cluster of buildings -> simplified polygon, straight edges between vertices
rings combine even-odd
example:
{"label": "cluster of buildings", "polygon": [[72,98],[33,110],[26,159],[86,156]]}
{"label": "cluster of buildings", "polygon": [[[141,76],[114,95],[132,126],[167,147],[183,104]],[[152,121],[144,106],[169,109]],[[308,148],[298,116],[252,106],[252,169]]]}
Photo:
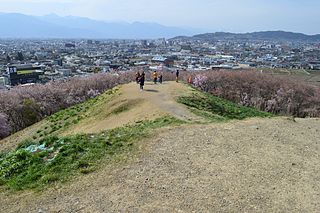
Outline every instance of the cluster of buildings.
{"label": "cluster of buildings", "polygon": [[126,71],[138,69],[172,71],[178,69],[183,69],[191,71],[204,70],[248,68],[276,68],[299,69],[307,69],[320,70],[320,43],[254,41],[216,41],[208,42],[192,39],[193,40],[174,38],[176,39],[138,40],[19,40],[0,40],[0,88],[10,87],[21,84],[44,83],[52,80],[61,79],[66,79],[75,76],[85,76],[100,72],[108,72],[116,70]]}

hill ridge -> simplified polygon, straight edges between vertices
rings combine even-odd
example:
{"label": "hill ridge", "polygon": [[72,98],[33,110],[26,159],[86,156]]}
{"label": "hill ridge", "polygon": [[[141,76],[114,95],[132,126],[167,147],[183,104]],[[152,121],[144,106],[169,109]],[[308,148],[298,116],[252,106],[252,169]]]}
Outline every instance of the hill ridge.
{"label": "hill ridge", "polygon": [[190,37],[186,36],[182,36],[173,38],[173,40],[176,39],[194,39],[210,41],[213,40],[272,40],[277,41],[281,40],[294,41],[307,41],[316,42],[320,41],[320,34],[312,35],[308,35],[301,33],[297,33],[284,31],[278,30],[280,31],[264,31],[248,33],[238,33],[220,32],[210,33],[198,34]]}
{"label": "hill ridge", "polygon": [[37,16],[26,15],[18,13],[0,13],[0,22],[1,26],[7,26],[0,29],[0,38],[37,38],[68,39],[75,39],[79,38],[86,39],[145,39],[168,38],[181,34],[192,35],[194,32],[190,30],[178,27],[165,26],[157,23],[148,23],[136,22],[132,23],[120,22],[110,22],[100,21],[82,17],[69,16],[63,17],[57,15]]}

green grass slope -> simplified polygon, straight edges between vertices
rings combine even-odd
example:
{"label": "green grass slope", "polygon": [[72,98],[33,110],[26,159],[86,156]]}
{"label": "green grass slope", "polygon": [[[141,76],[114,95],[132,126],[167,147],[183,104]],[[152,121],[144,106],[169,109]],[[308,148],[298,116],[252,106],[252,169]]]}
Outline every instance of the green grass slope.
{"label": "green grass slope", "polygon": [[260,111],[256,109],[242,106],[218,97],[193,89],[192,95],[183,96],[178,99],[178,102],[183,104],[187,106],[192,112],[202,117],[211,122],[226,121],[234,119],[237,120],[241,120],[246,118],[257,117],[270,117],[274,115],[266,112]]}
{"label": "green grass slope", "polygon": [[[8,152],[0,153],[0,188],[15,190],[34,189],[41,190],[57,182],[63,182],[69,180],[74,176],[88,174],[98,169],[101,162],[110,160],[122,154],[129,153],[135,149],[136,142],[150,135],[157,129],[168,126],[180,125],[186,123],[171,116],[166,116],[152,121],[146,120],[134,124],[100,132],[96,134],[81,134],[64,136],[62,133],[67,129],[76,125],[83,119],[87,118],[100,111],[103,106],[118,94],[118,89],[113,89],[108,91],[102,95],[86,102],[61,111],[47,118],[45,122],[34,130],[34,134],[19,144],[16,149]],[[220,98],[192,89],[191,95],[178,98],[178,102],[185,104],[192,112],[205,118],[208,122],[227,121],[233,119],[243,119],[251,117],[268,117],[273,116],[268,113],[245,107],[240,106]],[[116,114],[132,109],[130,105],[113,112]]]}

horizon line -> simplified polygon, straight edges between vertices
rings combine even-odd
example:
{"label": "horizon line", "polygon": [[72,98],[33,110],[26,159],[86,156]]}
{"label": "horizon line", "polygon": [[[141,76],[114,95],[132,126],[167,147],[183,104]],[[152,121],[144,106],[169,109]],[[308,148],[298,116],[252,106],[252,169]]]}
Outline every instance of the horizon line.
{"label": "horizon line", "polygon": [[[203,32],[196,33],[188,36],[182,35],[174,36],[177,37],[181,36],[190,37],[203,34],[223,33],[240,34],[248,34],[264,32],[281,32],[290,33],[301,34],[309,36],[315,36],[320,35],[320,32],[311,34],[300,31],[289,30],[281,29],[272,29],[254,30],[241,32],[237,31],[227,30],[213,30],[188,26],[169,25],[163,24],[159,22],[138,21],[112,20],[102,20],[96,19],[89,17],[83,16],[65,15],[59,15],[55,13],[51,13],[43,15],[37,15],[15,12],[1,12],[0,10],[0,14],[14,14],[35,17],[56,16],[62,18],[71,18],[69,17],[77,18],[81,18],[88,19],[94,21],[102,22],[106,23],[131,24],[139,23],[146,24],[154,24],[161,25],[165,27],[174,27],[183,29],[188,30],[198,30]],[[114,39],[112,38],[94,38],[97,39]],[[77,38],[72,38],[75,39],[86,39],[84,38],[79,37]],[[12,38],[0,37],[1,39],[3,38],[10,39]],[[52,38],[55,39],[64,39],[64,38]],[[46,39],[51,39],[49,38],[43,38]],[[36,39],[34,38],[29,38],[32,39]],[[70,38],[66,38],[65,39],[69,39]]]}

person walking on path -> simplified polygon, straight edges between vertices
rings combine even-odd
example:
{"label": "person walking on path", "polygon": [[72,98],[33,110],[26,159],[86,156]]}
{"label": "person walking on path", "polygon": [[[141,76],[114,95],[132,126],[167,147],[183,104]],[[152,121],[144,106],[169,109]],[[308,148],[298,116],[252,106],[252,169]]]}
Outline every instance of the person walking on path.
{"label": "person walking on path", "polygon": [[159,83],[162,84],[163,78],[162,73],[159,73],[158,80]]}
{"label": "person walking on path", "polygon": [[154,71],[153,76],[153,80],[155,85],[157,83],[158,75],[157,71]]}
{"label": "person walking on path", "polygon": [[180,73],[178,69],[176,72],[176,81],[178,84],[179,80],[179,75]]}
{"label": "person walking on path", "polygon": [[142,74],[141,74],[139,79],[140,87],[141,92],[144,88],[145,78],[145,74],[143,71]]}
{"label": "person walking on path", "polygon": [[136,83],[139,84],[140,74],[140,72],[138,70],[136,73]]}

